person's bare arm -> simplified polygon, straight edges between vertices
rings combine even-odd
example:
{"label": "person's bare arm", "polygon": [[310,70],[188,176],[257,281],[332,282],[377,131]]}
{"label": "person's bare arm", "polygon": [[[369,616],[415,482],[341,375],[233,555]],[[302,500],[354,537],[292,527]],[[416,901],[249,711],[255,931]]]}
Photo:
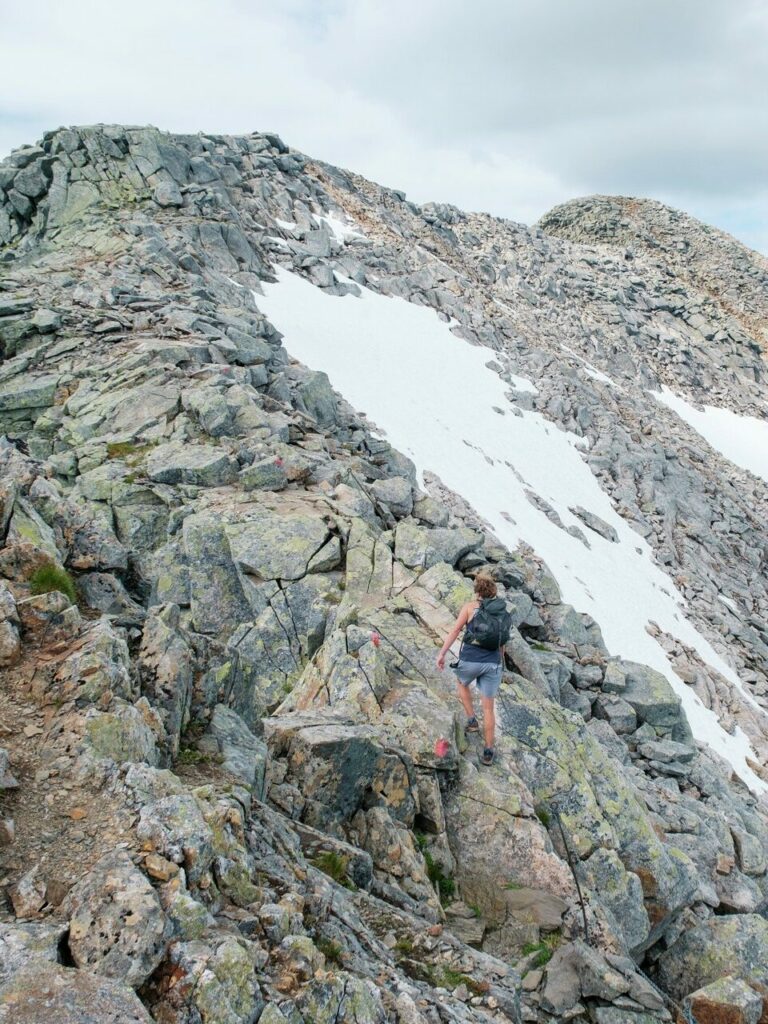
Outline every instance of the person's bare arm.
{"label": "person's bare arm", "polygon": [[444,643],[437,657],[436,662],[437,666],[441,671],[445,666],[445,655],[466,625],[468,620],[471,607],[471,603],[467,603],[462,609]]}

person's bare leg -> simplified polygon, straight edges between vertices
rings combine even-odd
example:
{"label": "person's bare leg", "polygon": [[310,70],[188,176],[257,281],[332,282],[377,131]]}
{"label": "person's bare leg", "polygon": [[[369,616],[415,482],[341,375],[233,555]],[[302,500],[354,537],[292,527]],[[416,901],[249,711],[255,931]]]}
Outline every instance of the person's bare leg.
{"label": "person's bare leg", "polygon": [[495,742],[495,698],[482,696],[483,717],[484,735],[486,748],[494,748]]}
{"label": "person's bare leg", "polygon": [[468,718],[472,718],[475,715],[473,702],[469,687],[457,682],[457,695],[465,711]]}

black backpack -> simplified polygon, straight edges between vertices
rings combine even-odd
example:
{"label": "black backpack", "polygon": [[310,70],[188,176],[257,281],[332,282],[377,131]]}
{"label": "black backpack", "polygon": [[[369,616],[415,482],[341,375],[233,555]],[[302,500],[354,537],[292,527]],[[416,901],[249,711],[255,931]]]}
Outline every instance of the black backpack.
{"label": "black backpack", "polygon": [[490,650],[497,650],[508,642],[512,623],[512,616],[502,598],[496,597],[481,600],[480,605],[474,616],[467,625],[464,638],[465,642]]}

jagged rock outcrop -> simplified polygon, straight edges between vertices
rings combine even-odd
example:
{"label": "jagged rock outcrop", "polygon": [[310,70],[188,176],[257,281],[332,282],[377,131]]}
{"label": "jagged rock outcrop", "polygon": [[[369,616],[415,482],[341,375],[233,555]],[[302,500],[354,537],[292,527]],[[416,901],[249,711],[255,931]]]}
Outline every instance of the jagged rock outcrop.
{"label": "jagged rock outcrop", "polygon": [[[0,938],[0,1016],[33,1021],[47,999],[80,1024],[96,1009],[119,1020],[183,1024],[488,1021],[587,1019],[600,1024],[669,1020],[671,1007],[641,972],[650,971],[674,1001],[734,973],[732,997],[752,1011],[764,980],[753,950],[768,886],[768,820],[765,802],[695,735],[665,675],[608,650],[598,622],[563,601],[554,576],[531,549],[507,550],[466,503],[433,479],[426,494],[412,465],[333,389],[326,374],[298,365],[258,306],[261,285],[281,263],[337,297],[365,288],[433,308],[464,339],[493,347],[514,407],[534,409],[590,443],[585,458],[623,516],[649,543],[690,600],[690,615],[752,689],[753,704],[673,637],[660,636],[677,668],[726,725],[747,732],[762,774],[768,739],[761,703],[767,695],[765,482],[729,465],[641,390],[667,384],[753,414],[765,399],[760,336],[751,332],[766,281],[762,262],[731,245],[735,301],[719,285],[706,293],[711,253],[679,264],[677,235],[697,254],[710,234],[664,211],[588,201],[549,215],[536,230],[442,206],[415,207],[402,196],[291,151],[275,136],[169,136],[152,129],[103,126],[57,130],[0,165],[0,660],[4,686],[1,838],[11,901]],[[480,567],[491,571],[514,613],[495,767],[481,771],[463,733],[449,682],[433,660]],[[577,505],[578,531],[616,544],[614,526]],[[718,961],[723,930],[744,953],[737,965]],[[559,514],[533,491],[529,500],[553,523]],[[516,390],[517,375],[536,376],[538,392]]]}

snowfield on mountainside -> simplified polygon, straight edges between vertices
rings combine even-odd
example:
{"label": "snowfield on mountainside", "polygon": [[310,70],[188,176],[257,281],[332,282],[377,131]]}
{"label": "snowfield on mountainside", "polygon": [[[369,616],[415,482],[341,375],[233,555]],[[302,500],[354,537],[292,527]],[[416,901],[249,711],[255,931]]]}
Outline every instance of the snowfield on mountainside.
{"label": "snowfield on mountainside", "polygon": [[669,388],[665,387],[653,396],[676,413],[709,443],[715,449],[736,465],[748,470],[768,482],[768,420],[761,420],[751,416],[740,416],[727,409],[706,405],[700,410],[681,397],[673,393]]}
{"label": "snowfield on mountainside", "polygon": [[[508,387],[489,365],[499,354],[456,338],[433,310],[360,288],[360,296],[331,296],[298,275],[277,266],[277,284],[263,283],[263,295],[253,293],[258,306],[283,334],[288,352],[311,368],[328,373],[332,386],[376,424],[393,446],[410,455],[420,475],[429,470],[471,504],[508,548],[525,541],[547,563],[559,584],[565,600],[598,621],[611,654],[651,665],[665,675],[681,698],[695,737],[711,745],[754,790],[767,788],[745,762],[752,754],[748,739],[738,727],[731,735],[672,669],[664,650],[646,630],[650,622],[684,642],[749,697],[733,671],[686,618],[685,603],[671,579],[654,563],[649,545],[618,516],[580,454],[584,440],[557,427],[537,413],[515,408],[506,397]],[[608,523],[619,537],[615,543],[588,529],[570,509],[580,506]],[[559,515],[560,527],[530,501],[528,493],[544,500]],[[520,390],[535,390],[535,382],[520,380]]]}

